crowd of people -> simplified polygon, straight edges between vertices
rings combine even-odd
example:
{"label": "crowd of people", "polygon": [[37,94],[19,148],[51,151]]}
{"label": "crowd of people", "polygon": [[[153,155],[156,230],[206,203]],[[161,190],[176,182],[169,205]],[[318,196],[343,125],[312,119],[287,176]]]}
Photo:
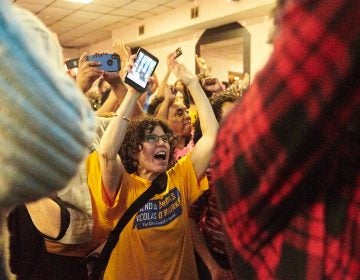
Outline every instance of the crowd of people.
{"label": "crowd of people", "polygon": [[[166,59],[167,71],[163,78],[154,74],[148,79],[146,89],[142,92],[126,83],[124,77],[132,71],[137,56],[121,40],[114,40],[113,48],[121,59],[121,71],[105,72],[98,61],[89,60],[86,52],[79,57],[77,73],[64,72],[64,61],[57,37],[32,14],[4,0],[0,0],[0,46],[4,56],[0,60],[0,129],[1,190],[0,194],[2,267],[0,279],[48,280],[57,279],[89,279],[86,257],[105,243],[119,220],[130,206],[156,182],[161,185],[160,191],[144,203],[124,227],[106,263],[101,279],[224,279],[360,279],[360,103],[359,82],[360,2],[348,0],[299,1],[285,0],[278,1],[272,38],[274,49],[267,63],[248,88],[226,85],[211,75],[204,58],[193,56],[201,73],[195,74],[170,52]],[[169,84],[171,74],[175,77],[176,83]]]}

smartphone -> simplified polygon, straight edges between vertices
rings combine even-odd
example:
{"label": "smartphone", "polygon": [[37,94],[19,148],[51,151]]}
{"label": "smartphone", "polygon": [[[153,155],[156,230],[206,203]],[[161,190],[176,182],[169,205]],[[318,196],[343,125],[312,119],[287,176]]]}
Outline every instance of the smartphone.
{"label": "smartphone", "polygon": [[148,83],[148,78],[153,75],[153,73],[158,64],[159,60],[153,55],[144,49],[140,47],[137,52],[137,57],[131,70],[131,71],[126,74],[125,78],[125,82],[140,92],[144,92]]}
{"label": "smartphone", "polygon": [[75,59],[70,59],[66,61],[65,60],[65,64],[67,68],[67,70],[68,70],[76,68],[78,68],[78,64],[79,58],[73,58]]}
{"label": "smartphone", "polygon": [[101,63],[100,68],[105,71],[108,72],[116,72],[120,71],[121,67],[120,56],[116,53],[112,53],[114,54],[100,54],[88,55],[87,58],[88,61],[97,61]]}
{"label": "smartphone", "polygon": [[182,55],[182,50],[180,46],[179,48],[177,48],[174,52],[174,57],[175,59],[181,55]]}

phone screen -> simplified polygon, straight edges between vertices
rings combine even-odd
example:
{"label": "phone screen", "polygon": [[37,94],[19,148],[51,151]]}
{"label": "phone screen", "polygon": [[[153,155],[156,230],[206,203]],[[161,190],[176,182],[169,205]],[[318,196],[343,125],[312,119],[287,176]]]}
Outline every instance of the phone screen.
{"label": "phone screen", "polygon": [[128,72],[125,78],[125,82],[129,84],[139,91],[144,92],[148,82],[148,78],[152,75],[158,63],[158,59],[154,56],[145,50],[140,48],[137,53],[137,57],[132,68],[131,72]]}

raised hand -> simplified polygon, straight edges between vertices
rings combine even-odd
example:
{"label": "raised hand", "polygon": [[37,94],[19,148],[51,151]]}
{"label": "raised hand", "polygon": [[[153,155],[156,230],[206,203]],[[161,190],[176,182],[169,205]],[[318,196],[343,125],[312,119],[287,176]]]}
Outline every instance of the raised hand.
{"label": "raised hand", "polygon": [[103,71],[99,69],[100,63],[95,61],[87,61],[87,53],[85,52],[80,56],[78,66],[78,72],[76,78],[76,83],[81,90],[85,93],[90,89],[95,80],[99,78],[103,73]]}
{"label": "raised hand", "polygon": [[197,55],[195,57],[197,65],[199,68],[201,74],[206,74],[206,75],[210,74],[210,72],[205,60],[205,59]]}
{"label": "raised hand", "polygon": [[[217,78],[213,78],[209,77],[201,80],[201,83],[202,87],[208,91],[212,92],[212,93],[221,91],[223,88],[221,83]],[[209,79],[213,81],[209,84],[206,81]]]}
{"label": "raised hand", "polygon": [[113,48],[115,51],[115,52],[119,54],[121,61],[121,65],[120,76],[123,81],[126,73],[125,67],[126,68],[127,63],[129,60],[131,53],[130,47],[126,46],[123,41],[119,40],[121,39],[116,39],[113,43]]}
{"label": "raised hand", "polygon": [[168,67],[177,78],[178,79],[182,80],[185,85],[188,86],[193,82],[191,81],[197,80],[197,77],[191,72],[182,64],[181,64],[175,59],[174,54],[175,53],[172,53],[168,55],[167,60],[167,65]]}

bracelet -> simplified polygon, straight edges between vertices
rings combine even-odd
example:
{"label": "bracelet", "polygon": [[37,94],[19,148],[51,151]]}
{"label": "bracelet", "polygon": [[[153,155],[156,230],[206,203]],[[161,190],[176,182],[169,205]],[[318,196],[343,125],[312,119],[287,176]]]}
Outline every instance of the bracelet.
{"label": "bracelet", "polygon": [[130,119],[124,116],[122,116],[122,119],[127,120],[125,121],[130,122]]}

